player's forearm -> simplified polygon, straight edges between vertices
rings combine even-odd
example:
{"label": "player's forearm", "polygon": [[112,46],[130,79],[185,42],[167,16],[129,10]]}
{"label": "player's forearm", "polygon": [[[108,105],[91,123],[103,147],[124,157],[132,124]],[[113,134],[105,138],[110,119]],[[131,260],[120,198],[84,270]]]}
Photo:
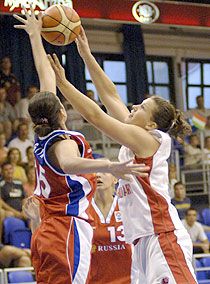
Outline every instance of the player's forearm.
{"label": "player's forearm", "polygon": [[47,55],[44,49],[42,41],[41,34],[37,31],[30,35],[30,39],[32,50],[35,65],[38,75],[40,83],[40,91],[47,91],[51,92],[55,94],[56,92],[56,81],[54,72],[47,57]]}
{"label": "player's forearm", "polygon": [[40,223],[40,219],[38,218],[36,219],[31,219],[31,222],[30,227],[33,234],[35,230],[39,227]]}
{"label": "player's forearm", "polygon": [[79,158],[73,158],[69,159],[69,158],[62,162],[62,164],[60,165],[63,171],[67,174],[84,174],[91,173],[102,172],[107,173],[112,172],[111,166],[111,162],[108,160],[98,160],[100,159],[94,160],[81,158],[77,157]]}
{"label": "player's forearm", "polygon": [[103,112],[98,105],[75,88],[71,83],[66,80],[64,80],[57,85],[59,89],[63,95],[70,103],[73,107],[75,109],[83,116],[86,120],[95,125],[99,120],[101,118],[101,114],[103,114]]}
{"label": "player's forearm", "polygon": [[114,97],[120,100],[120,96],[118,95],[116,87],[114,84],[101,68],[94,57],[91,53],[88,53],[83,59],[87,67],[90,74],[92,80],[96,88],[102,102],[102,103],[106,104],[107,100]]}

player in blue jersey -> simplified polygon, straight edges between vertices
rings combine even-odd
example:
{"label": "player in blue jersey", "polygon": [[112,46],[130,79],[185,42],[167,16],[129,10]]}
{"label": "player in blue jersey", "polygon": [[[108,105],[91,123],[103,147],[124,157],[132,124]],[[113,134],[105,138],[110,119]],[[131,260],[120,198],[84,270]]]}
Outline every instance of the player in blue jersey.
{"label": "player in blue jersey", "polygon": [[56,90],[55,74],[49,62],[42,43],[41,36],[41,28],[42,24],[41,15],[36,19],[33,9],[31,7],[31,16],[24,8],[26,20],[16,15],[14,17],[24,25],[15,25],[16,28],[23,29],[28,33],[32,48],[34,60],[40,83],[40,88],[41,92],[36,94],[30,101],[28,110],[33,123],[34,123],[35,139],[34,151],[36,160],[36,173],[37,181],[35,194],[40,206],[41,223],[35,231],[32,238],[32,259],[33,265],[36,271],[36,280],[38,284],[67,284],[75,283],[79,284],[86,283],[88,276],[92,235],[91,221],[89,213],[89,204],[95,189],[95,175],[90,173],[99,172],[106,172],[113,173],[117,176],[123,176],[127,174],[147,175],[141,172],[148,168],[127,163],[115,163],[105,160],[93,160],[91,148],[83,136],[83,135],[77,132],[67,131],[65,124],[67,116],[64,108],[59,99],[55,96]]}

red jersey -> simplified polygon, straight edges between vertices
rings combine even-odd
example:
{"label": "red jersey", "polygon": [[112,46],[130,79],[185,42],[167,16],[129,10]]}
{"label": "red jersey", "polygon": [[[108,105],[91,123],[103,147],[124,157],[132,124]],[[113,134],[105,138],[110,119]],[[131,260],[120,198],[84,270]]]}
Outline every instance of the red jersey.
{"label": "red jersey", "polygon": [[94,230],[92,250],[92,255],[90,271],[90,279],[89,284],[120,284],[127,284],[131,283],[131,246],[125,243],[124,234],[124,229],[122,224],[121,215],[118,205],[117,197],[115,197],[109,213],[106,220],[100,210],[93,199],[90,208],[90,212],[94,219],[95,225]]}
{"label": "red jersey", "polygon": [[88,212],[89,203],[94,193],[96,185],[95,174],[72,175],[66,174],[60,169],[55,168],[50,162],[47,156],[47,151],[52,144],[61,139],[62,135],[67,135],[77,143],[82,157],[85,158],[92,158],[92,150],[82,134],[74,131],[57,130],[44,137],[37,137],[35,141],[34,151],[36,162],[36,169],[37,185],[34,194],[38,196],[41,204],[41,217],[56,216],[62,216],[66,215],[79,217],[88,221],[90,216]]}

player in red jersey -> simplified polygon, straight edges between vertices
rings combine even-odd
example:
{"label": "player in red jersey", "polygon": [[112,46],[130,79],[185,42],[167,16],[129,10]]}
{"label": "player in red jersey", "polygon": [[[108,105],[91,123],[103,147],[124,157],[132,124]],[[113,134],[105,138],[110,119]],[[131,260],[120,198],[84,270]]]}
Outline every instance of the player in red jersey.
{"label": "player in red jersey", "polygon": [[29,113],[34,124],[35,138],[34,152],[36,160],[36,170],[37,182],[35,194],[40,204],[40,209],[41,223],[35,231],[32,238],[32,261],[36,271],[36,281],[40,284],[68,284],[75,283],[79,284],[86,283],[88,276],[92,235],[92,228],[90,224],[89,204],[95,189],[95,174],[90,174],[98,171],[105,172],[111,172],[120,176],[129,173],[140,174],[142,167],[138,167],[127,163],[112,163],[108,161],[100,160],[93,160],[91,150],[83,135],[77,132],[67,131],[65,124],[66,118],[66,113],[64,108],[59,99],[55,96],[56,90],[55,74],[47,58],[41,39],[41,28],[42,24],[41,15],[37,20],[31,7],[31,16],[24,8],[26,20],[16,15],[14,17],[25,25],[15,25],[16,28],[24,29],[29,35],[34,59],[40,82],[40,88],[41,92],[36,94],[31,100],[29,106]]}
{"label": "player in red jersey", "polygon": [[120,210],[119,212],[118,200],[117,196],[114,196],[115,185],[117,181],[113,175],[108,173],[96,173],[97,183],[97,189],[91,204],[90,212],[94,219],[93,242],[92,249],[89,284],[99,284],[103,283],[122,284],[131,284],[131,245],[125,243],[124,230]]}

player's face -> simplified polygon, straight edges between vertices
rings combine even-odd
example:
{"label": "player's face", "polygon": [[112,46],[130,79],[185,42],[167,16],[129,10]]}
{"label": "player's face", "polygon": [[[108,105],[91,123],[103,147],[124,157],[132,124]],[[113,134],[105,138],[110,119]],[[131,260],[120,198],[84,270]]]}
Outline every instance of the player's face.
{"label": "player's face", "polygon": [[140,104],[138,105],[133,105],[132,108],[131,112],[125,122],[125,123],[132,124],[139,126],[145,129],[147,129],[147,125],[148,127],[152,122],[152,115],[154,108],[155,110],[155,105],[154,101],[150,98],[146,99]]}
{"label": "player's face", "polygon": [[112,174],[108,173],[98,173],[96,174],[97,182],[97,190],[104,190],[108,189],[113,188],[113,187],[115,183],[115,178]]}

